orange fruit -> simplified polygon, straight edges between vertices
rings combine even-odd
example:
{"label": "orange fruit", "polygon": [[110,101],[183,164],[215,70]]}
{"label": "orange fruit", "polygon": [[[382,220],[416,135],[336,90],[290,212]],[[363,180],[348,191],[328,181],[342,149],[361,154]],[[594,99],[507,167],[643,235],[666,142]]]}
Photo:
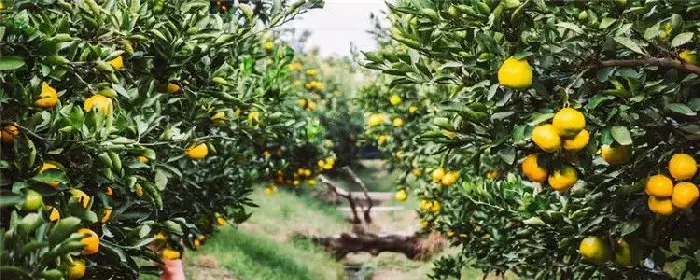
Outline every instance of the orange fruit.
{"label": "orange fruit", "polygon": [[181,253],[177,251],[167,248],[163,250],[161,254],[164,259],[171,260],[180,259],[181,255]]}
{"label": "orange fruit", "polygon": [[668,165],[669,172],[670,172],[672,177],[678,180],[688,180],[693,178],[697,171],[697,163],[693,157],[687,154],[674,154],[671,158]]}
{"label": "orange fruit", "polygon": [[551,187],[556,190],[561,192],[569,190],[577,182],[578,178],[576,169],[568,165],[566,165],[561,168],[555,170],[548,178],[548,182]]}
{"label": "orange fruit", "polygon": [[583,239],[580,243],[579,248],[579,253],[587,260],[596,263],[600,263],[605,261],[609,259],[611,254],[608,244],[601,238],[599,237],[590,236]]}
{"label": "orange fruit", "polygon": [[111,216],[113,210],[111,209],[104,209],[103,214],[100,220],[101,223],[104,224],[108,222],[110,220]]}
{"label": "orange fruit", "polygon": [[497,74],[499,83],[504,86],[516,89],[523,89],[529,87],[532,83],[532,69],[529,63],[526,58],[517,59],[514,57],[508,57],[504,62],[499,69]]}
{"label": "orange fruit", "polygon": [[534,143],[540,148],[545,151],[550,153],[558,151],[561,147],[561,141],[560,136],[557,132],[556,128],[548,123],[544,125],[539,125],[533,129],[531,137]]}
{"label": "orange fruit", "polygon": [[189,158],[193,160],[200,160],[205,158],[208,154],[208,148],[206,144],[205,143],[201,143],[194,145],[196,144],[191,145],[185,149],[185,155]]}
{"label": "orange fruit", "polygon": [[18,128],[15,124],[11,123],[10,124],[4,125],[0,130],[0,141],[3,143],[8,144],[12,142],[15,138],[20,133]]}
{"label": "orange fruit", "polygon": [[618,165],[626,163],[630,160],[631,154],[631,150],[629,145],[625,146],[615,146],[615,147],[608,145],[603,145],[601,148],[601,156],[604,161],[610,165]]}
{"label": "orange fruit", "polygon": [[675,211],[673,203],[671,198],[661,198],[650,196],[648,199],[648,206],[651,211],[660,215],[665,215],[663,216],[671,215]]}
{"label": "orange fruit", "polygon": [[572,108],[563,108],[555,114],[552,120],[552,125],[560,136],[566,138],[572,138],[576,136],[580,131],[584,129],[586,124],[585,117],[582,113]]}
{"label": "orange fruit", "polygon": [[565,150],[574,152],[579,151],[586,147],[588,144],[590,136],[588,131],[586,129],[582,129],[573,139],[565,139],[562,144],[562,145]]}
{"label": "orange fruit", "polygon": [[443,168],[436,168],[432,173],[432,178],[434,182],[441,182],[444,176],[446,175],[447,171]]}
{"label": "orange fruit", "polygon": [[68,278],[69,280],[73,280],[82,279],[84,276],[86,268],[84,260],[78,259],[74,259],[70,265],[69,265],[67,273],[68,274]]}
{"label": "orange fruit", "polygon": [[58,98],[56,89],[52,87],[47,83],[43,81],[41,93],[39,97],[40,98],[35,101],[35,105],[40,108],[47,109],[53,108],[57,104]]}
{"label": "orange fruit", "polygon": [[539,166],[537,160],[538,154],[529,154],[521,164],[521,168],[523,172],[530,181],[537,182],[544,182],[547,178],[547,169],[543,168]]}
{"label": "orange fruit", "polygon": [[452,172],[448,172],[442,177],[441,182],[441,184],[445,186],[449,186],[455,183],[459,179],[461,175],[459,171],[450,171]]}
{"label": "orange fruit", "polygon": [[673,189],[672,198],[673,207],[674,206],[680,209],[688,209],[692,207],[698,199],[700,192],[695,184],[688,182],[681,182],[676,184]]}
{"label": "orange fruit", "polygon": [[82,234],[84,236],[81,241],[85,246],[82,253],[83,255],[87,255],[97,253],[99,250],[99,238],[97,234],[93,231],[89,229],[85,228],[83,228],[78,230],[78,233]]}
{"label": "orange fruit", "polygon": [[646,182],[645,187],[645,193],[650,196],[665,197],[671,197],[673,190],[673,183],[671,179],[662,174],[658,174],[649,177]]}
{"label": "orange fruit", "polygon": [[99,112],[104,113],[111,113],[113,109],[112,108],[112,99],[99,94],[96,94],[91,97],[87,98],[84,102],[83,108],[85,112],[89,112],[95,109]]}

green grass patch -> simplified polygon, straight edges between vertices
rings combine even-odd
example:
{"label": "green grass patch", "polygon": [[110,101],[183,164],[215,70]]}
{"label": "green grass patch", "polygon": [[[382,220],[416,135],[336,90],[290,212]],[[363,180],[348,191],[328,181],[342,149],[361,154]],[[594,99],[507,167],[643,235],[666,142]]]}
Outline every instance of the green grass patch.
{"label": "green grass patch", "polygon": [[220,267],[228,269],[236,277],[243,279],[257,279],[276,280],[297,279],[301,280],[322,279],[335,279],[342,270],[331,257],[307,241],[298,240],[282,243],[265,236],[230,228],[223,229],[207,242],[201,251],[189,255],[194,258],[198,256],[207,255],[216,259]]}

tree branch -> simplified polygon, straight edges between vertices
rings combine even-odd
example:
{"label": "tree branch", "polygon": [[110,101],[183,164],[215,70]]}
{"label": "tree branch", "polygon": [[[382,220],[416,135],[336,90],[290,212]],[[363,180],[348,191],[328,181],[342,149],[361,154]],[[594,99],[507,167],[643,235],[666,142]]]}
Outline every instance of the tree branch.
{"label": "tree branch", "polygon": [[319,180],[323,183],[327,185],[329,189],[333,191],[335,194],[348,200],[349,206],[351,210],[353,217],[352,224],[361,224],[361,221],[357,213],[355,206],[355,202],[350,193],[345,191],[341,192],[339,190],[340,188],[336,186],[333,182],[323,175],[319,175]]}
{"label": "tree branch", "polygon": [[355,182],[359,184],[363,191],[366,200],[368,204],[368,208],[363,208],[364,215],[364,219],[365,223],[369,224],[373,223],[372,222],[370,214],[370,211],[373,206],[373,202],[371,198],[368,194],[368,192],[364,182],[358,177],[350,167],[346,166],[343,169],[352,177]]}

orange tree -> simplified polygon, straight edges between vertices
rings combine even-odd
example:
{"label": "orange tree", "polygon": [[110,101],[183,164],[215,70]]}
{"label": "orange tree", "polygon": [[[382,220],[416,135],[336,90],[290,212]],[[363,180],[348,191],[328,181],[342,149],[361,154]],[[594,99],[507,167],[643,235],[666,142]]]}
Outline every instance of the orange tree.
{"label": "orange tree", "polygon": [[[423,179],[416,182],[416,193],[427,199],[421,205],[425,225],[446,233],[456,245],[462,246],[462,254],[438,260],[433,277],[459,276],[460,266],[469,264],[488,272],[513,272],[523,277],[544,279],[559,278],[694,278],[700,275],[700,266],[695,252],[699,249],[695,202],[698,196],[697,161],[700,152],[698,119],[700,96],[696,90],[700,71],[696,64],[698,1],[569,1],[516,0],[436,1],[401,1],[390,7],[391,37],[394,44],[408,51],[383,50],[366,54],[366,66],[389,75],[391,90],[407,85],[434,86],[439,92],[431,98],[437,109],[426,112],[413,133],[416,155],[427,164]],[[439,153],[420,153],[421,149],[434,149]]]}
{"label": "orange tree", "polygon": [[305,121],[277,104],[285,97],[281,87],[286,74],[282,71],[294,56],[289,48],[279,47],[265,38],[266,30],[290,20],[297,14],[320,5],[320,1],[299,1],[286,5],[272,1],[258,1],[253,5],[232,2],[139,0],[119,1],[17,1],[4,1],[0,14],[0,121],[0,174],[3,252],[0,256],[0,274],[15,279],[107,278],[136,279],[140,273],[156,272],[138,260],[180,257],[183,245],[196,249],[217,224],[242,221],[249,215],[243,207],[252,204],[248,198],[253,182],[264,174],[267,166],[258,155],[259,145],[273,139],[297,137],[289,132]]}

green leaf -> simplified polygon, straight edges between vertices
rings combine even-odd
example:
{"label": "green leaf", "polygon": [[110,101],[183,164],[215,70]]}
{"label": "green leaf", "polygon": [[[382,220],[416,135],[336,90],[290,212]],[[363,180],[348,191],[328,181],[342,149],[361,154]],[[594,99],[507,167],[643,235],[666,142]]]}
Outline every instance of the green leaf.
{"label": "green leaf", "polygon": [[542,113],[536,112],[538,113],[533,113],[533,114],[528,123],[528,125],[533,126],[539,125],[539,124],[544,122],[550,119],[554,116],[554,113]]}
{"label": "green leaf", "polygon": [[627,127],[621,126],[613,126],[610,131],[615,141],[622,145],[631,145],[632,141],[630,133]]}
{"label": "green leaf", "polygon": [[670,111],[690,116],[694,116],[698,114],[692,110],[687,106],[685,104],[679,103],[672,103],[667,105],[666,104],[666,109]]}
{"label": "green leaf", "polygon": [[10,71],[18,69],[24,66],[25,64],[24,58],[17,56],[3,56],[1,57],[0,58],[0,71]]}
{"label": "green leaf", "polygon": [[606,17],[602,19],[599,27],[601,28],[599,29],[605,29],[607,28],[616,22],[617,20],[613,18]]}
{"label": "green leaf", "polygon": [[582,34],[584,33],[584,30],[580,27],[573,23],[567,22],[560,22],[555,25],[557,26],[563,28],[569,29],[577,33]]}
{"label": "green leaf", "polygon": [[59,220],[55,226],[50,230],[48,238],[50,244],[57,244],[65,239],[77,230],[80,226],[80,219],[75,217],[67,217]]}
{"label": "green leaf", "polygon": [[613,38],[616,42],[635,52],[640,54],[644,54],[644,52],[637,43],[630,39],[631,38],[617,36]]}
{"label": "green leaf", "polygon": [[673,47],[677,47],[682,45],[691,41],[693,37],[693,32],[686,32],[677,35],[674,37],[671,43]]}

